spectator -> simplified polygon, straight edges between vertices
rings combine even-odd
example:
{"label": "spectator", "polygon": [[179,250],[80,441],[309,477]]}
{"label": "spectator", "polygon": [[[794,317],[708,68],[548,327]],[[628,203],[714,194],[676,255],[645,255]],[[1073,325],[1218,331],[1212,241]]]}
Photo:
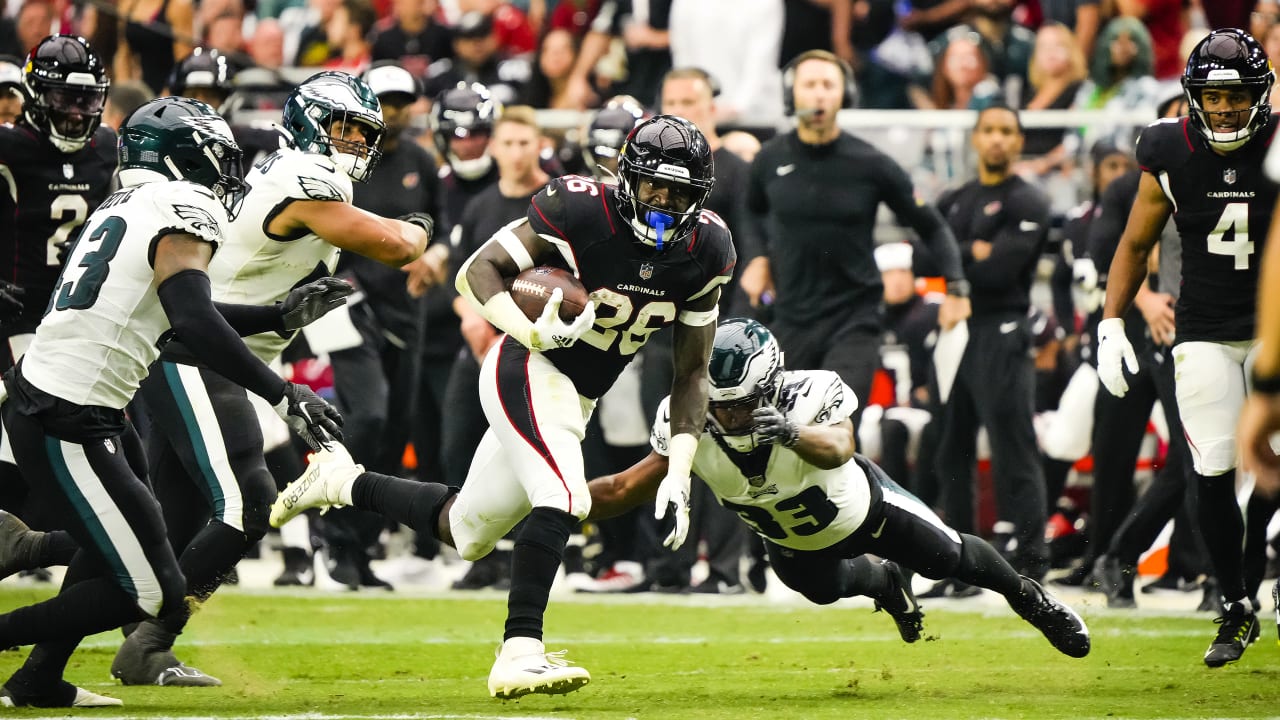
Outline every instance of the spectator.
{"label": "spectator", "polygon": [[24,48],[18,36],[15,20],[5,11],[7,3],[5,0],[0,0],[0,55],[7,55],[15,57],[25,58]]}
{"label": "spectator", "polygon": [[284,47],[285,37],[283,29],[279,21],[272,18],[263,18],[256,23],[252,40],[249,45],[249,55],[257,66],[273,70],[277,70],[284,65]]}
{"label": "spectator", "polygon": [[210,21],[205,27],[203,47],[215,49],[227,54],[236,55],[243,54],[246,48],[242,32],[244,21],[244,15],[229,12],[218,16]]}
{"label": "spectator", "polygon": [[966,37],[968,32],[976,33],[977,39],[988,62],[989,71],[996,79],[1007,102],[1018,106],[1029,85],[1028,72],[1035,39],[1031,31],[1013,22],[1012,16],[1015,4],[1014,0],[973,0],[973,7],[965,24],[954,28],[932,43],[936,57],[956,37]]}
{"label": "spectator", "polygon": [[601,0],[559,0],[555,5],[549,21],[548,31],[559,29],[569,30],[577,41],[581,41],[588,30],[593,19],[601,7]]}
{"label": "spectator", "polygon": [[432,97],[461,83],[482,83],[500,104],[513,104],[521,95],[529,80],[531,70],[529,62],[522,58],[503,60],[499,53],[499,42],[491,16],[471,11],[463,16],[453,30],[453,57],[435,61],[428,69],[427,92]]}
{"label": "spectator", "polygon": [[[1087,76],[1085,57],[1072,33],[1066,26],[1054,23],[1043,25],[1038,33],[1029,71],[1030,87],[1032,91],[1024,107],[1028,110],[1068,109],[1075,103],[1080,88]],[[1044,157],[1032,171],[1042,176],[1062,161],[1063,151],[1058,149],[1062,143],[1064,127],[1026,130],[1023,153],[1033,158],[1041,158],[1056,150],[1055,157]]]}
{"label": "spectator", "polygon": [[309,25],[301,32],[296,56],[293,65],[315,67],[324,65],[329,59],[337,54],[339,48],[331,47],[328,26],[342,0],[308,0]]}
{"label": "spectator", "polygon": [[112,82],[142,79],[156,95],[165,87],[176,61],[190,54],[193,48],[193,0],[124,0],[120,6],[120,39],[114,60]]}
{"label": "spectator", "polygon": [[[783,11],[783,17],[780,21],[781,33],[777,64],[781,67],[785,66],[791,59],[808,50],[818,49],[832,52],[847,62],[854,62],[854,54],[850,39],[850,16],[853,0],[784,0],[778,9]],[[677,65],[684,64],[679,60],[673,60]]]}
{"label": "spectator", "polygon": [[123,122],[139,107],[151,101],[155,96],[150,87],[140,80],[126,80],[112,83],[108,91],[102,118],[103,125],[118,131]]}
{"label": "spectator", "polygon": [[429,65],[442,58],[451,57],[453,53],[449,30],[433,18],[438,6],[437,0],[393,0],[393,15],[379,22],[372,43],[372,57],[374,61],[394,60],[419,79],[425,78]]}
{"label": "spectator", "polygon": [[671,10],[670,52],[674,67],[699,67],[715,78],[719,87],[715,105],[717,122],[767,126],[775,125],[782,119],[781,74],[774,59],[779,55],[783,10],[775,0],[673,0]]}
{"label": "spectator", "polygon": [[330,47],[337,49],[337,55],[325,63],[324,67],[331,70],[339,70],[354,74],[360,74],[371,65],[371,46],[368,41],[369,36],[377,19],[373,6],[368,0],[343,0],[341,4],[335,11],[327,27]]}
{"label": "spectator", "polygon": [[565,29],[552,29],[543,37],[538,53],[536,66],[533,70],[529,83],[525,90],[525,103],[536,108],[565,109],[576,109],[569,95],[569,82],[578,51],[578,41],[570,31]]}
{"label": "spectator", "polygon": [[[1144,25],[1134,18],[1120,17],[1112,20],[1104,27],[1090,63],[1088,80],[1081,86],[1075,104],[1076,109],[1102,110],[1121,112],[1150,106],[1153,110],[1159,98],[1160,86],[1151,75],[1153,64],[1152,40]],[[1126,125],[1105,124],[1082,129],[1080,147],[1091,147],[1099,140],[1110,138],[1115,145],[1131,146],[1139,128]],[[1068,147],[1068,151],[1080,149]]]}
{"label": "spectator", "polygon": [[720,138],[723,146],[748,163],[752,163],[762,147],[760,141],[753,135],[744,131],[736,130],[727,133]]}
{"label": "spectator", "polygon": [[24,96],[22,90],[23,78],[21,61],[14,57],[0,57],[0,124],[10,124],[16,121],[22,113]]}
{"label": "spectator", "polygon": [[990,74],[988,61],[981,48],[980,42],[975,33],[967,32],[955,33],[944,49],[934,70],[929,94],[925,97],[919,88],[913,88],[910,92],[917,108],[926,109],[955,110],[980,109],[999,99],[1000,88],[994,76]]}
{"label": "spectator", "polygon": [[1054,23],[1060,24],[1071,30],[1078,42],[1078,47],[1085,57],[1091,56],[1093,46],[1102,23],[1103,13],[1099,0],[1039,0],[1045,16],[1041,28]]}
{"label": "spectator", "polygon": [[608,53],[612,39],[621,38],[626,48],[625,79],[617,78],[609,94],[629,94],[648,104],[657,98],[662,77],[671,67],[668,25],[672,0],[604,0],[582,45],[570,84],[570,96],[577,107],[583,108],[596,103],[597,95],[591,86],[590,78],[598,63]]}
{"label": "spectator", "polygon": [[26,0],[19,9],[16,21],[17,33],[24,57],[43,39],[53,33],[55,29],[55,11],[51,3],[41,0]]}
{"label": "spectator", "polygon": [[[1033,425],[1035,367],[1029,353],[1032,337],[1028,322],[1032,280],[1049,228],[1049,203],[1044,194],[1011,172],[1024,141],[1017,111],[1000,104],[981,111],[971,137],[978,159],[978,178],[943,196],[938,203],[961,244],[966,276],[973,288],[973,314],[969,321],[969,338],[942,409],[942,434],[936,464],[948,523],[963,533],[975,528],[973,495],[977,437],[980,425],[988,430],[999,517],[1013,522],[1016,545],[1011,546],[1009,561],[1019,572],[1036,580],[1050,568],[1044,534],[1046,515],[1045,487]],[[948,593],[948,585],[959,593],[968,590],[961,584],[944,581],[930,591],[936,596]]]}
{"label": "spectator", "polygon": [[1138,18],[1149,32],[1154,50],[1153,75],[1159,80],[1168,80],[1178,77],[1183,71],[1185,59],[1180,50],[1180,44],[1187,28],[1183,13],[1183,0],[1115,0],[1118,16]]}
{"label": "spectator", "polygon": [[498,55],[505,59],[533,52],[537,46],[537,37],[529,20],[523,12],[511,3],[504,0],[464,0],[461,4],[469,12],[478,12],[490,18],[493,24],[498,47]]}

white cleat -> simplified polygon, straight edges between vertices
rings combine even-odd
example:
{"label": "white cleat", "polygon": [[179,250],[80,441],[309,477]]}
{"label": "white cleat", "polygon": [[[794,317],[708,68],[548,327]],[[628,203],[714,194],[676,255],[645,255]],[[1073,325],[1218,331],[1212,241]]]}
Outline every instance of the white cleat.
{"label": "white cleat", "polygon": [[364,467],[354,461],[344,446],[333,441],[329,447],[311,455],[306,471],[296,480],[290,483],[278,496],[272,506],[269,521],[273,527],[280,527],[307,509],[336,507],[346,504],[341,495],[343,487],[364,472]]}
{"label": "white cleat", "polygon": [[516,637],[505,641],[489,674],[488,685],[491,696],[502,699],[515,699],[532,693],[551,694],[563,694],[575,691],[590,682],[590,675],[586,669],[571,664],[563,658],[565,651],[547,653],[542,642],[531,638]]}

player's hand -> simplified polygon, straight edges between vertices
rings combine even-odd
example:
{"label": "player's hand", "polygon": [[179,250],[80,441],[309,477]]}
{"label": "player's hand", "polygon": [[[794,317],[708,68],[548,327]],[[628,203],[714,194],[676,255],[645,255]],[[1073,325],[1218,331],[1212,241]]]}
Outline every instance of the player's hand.
{"label": "player's hand", "polygon": [[1237,431],[1237,441],[1243,470],[1254,473],[1256,490],[1267,497],[1274,497],[1280,490],[1280,459],[1271,444],[1271,436],[1280,431],[1280,395],[1259,393],[1251,393],[1246,400]]}
{"label": "player's hand", "polygon": [[12,320],[18,317],[22,311],[24,306],[20,298],[26,293],[22,288],[5,280],[0,280],[0,322]]}
{"label": "player's hand", "polygon": [[754,423],[753,432],[761,444],[779,444],[788,448],[794,447],[799,440],[800,431],[798,426],[777,408],[771,405],[765,405],[753,411],[752,415]]}
{"label": "player's hand", "polygon": [[314,322],[329,312],[347,303],[347,297],[354,293],[354,288],[346,282],[336,277],[325,277],[291,290],[281,305],[285,331],[297,330]]}
{"label": "player's hand", "polygon": [[761,256],[750,261],[744,269],[739,281],[739,285],[746,295],[752,308],[757,307],[761,304],[762,297],[767,293],[772,293],[774,290],[769,261],[766,257]]}
{"label": "player's hand", "polygon": [[1131,374],[1137,374],[1139,367],[1134,350],[1125,333],[1124,322],[1121,318],[1109,318],[1101,321],[1097,327],[1098,347],[1097,355],[1099,379],[1110,393],[1117,397],[1124,397],[1128,390],[1128,384],[1123,373],[1126,367]]}
{"label": "player's hand", "polygon": [[659,485],[655,499],[655,519],[661,520],[666,517],[669,505],[673,507],[673,528],[663,541],[663,545],[673,550],[679,548],[685,541],[688,534],[690,506],[689,502],[691,481],[689,473],[673,472],[669,471]]}
{"label": "player's hand", "polygon": [[342,440],[341,426],[344,422],[340,413],[305,385],[287,382],[283,397],[273,408],[292,430],[315,451],[321,450],[329,439]]}
{"label": "player's hand", "polygon": [[1135,297],[1134,302],[1143,316],[1148,325],[1152,339],[1156,344],[1167,346],[1172,344],[1175,338],[1176,330],[1176,314],[1174,308],[1175,299],[1170,294],[1151,291],[1143,287]]}
{"label": "player's hand", "polygon": [[971,300],[967,297],[946,295],[939,308],[938,319],[938,325],[944,330],[950,330],[960,322],[969,318],[972,314]]}
{"label": "player's hand", "polygon": [[559,317],[559,309],[563,299],[563,293],[560,288],[556,288],[547,302],[539,319],[532,324],[529,335],[529,349],[539,351],[568,347],[574,344],[584,332],[593,325],[595,317],[594,303],[588,303],[581,314],[571,322],[567,323]]}

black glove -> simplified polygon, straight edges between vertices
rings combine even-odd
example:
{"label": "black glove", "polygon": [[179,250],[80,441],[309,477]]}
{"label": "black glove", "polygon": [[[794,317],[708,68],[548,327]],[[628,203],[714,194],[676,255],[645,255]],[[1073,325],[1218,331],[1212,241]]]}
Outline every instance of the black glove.
{"label": "black glove", "polygon": [[22,312],[24,305],[20,299],[26,292],[20,287],[7,281],[0,280],[0,321],[8,321],[17,318]]}
{"label": "black glove", "polygon": [[282,399],[273,408],[280,417],[315,451],[319,451],[329,439],[342,440],[341,428],[343,420],[339,412],[316,394],[308,386],[287,382]]}
{"label": "black glove", "polygon": [[794,447],[799,440],[799,427],[785,416],[782,412],[772,405],[766,405],[753,411],[753,433],[761,444],[772,444],[776,443],[788,448]]}
{"label": "black glove", "polygon": [[292,289],[281,305],[283,324],[286,331],[296,330],[314,322],[332,310],[346,304],[346,298],[354,292],[354,288],[343,280],[333,277],[326,277]]}
{"label": "black glove", "polygon": [[428,237],[428,242],[433,237],[434,221],[433,217],[429,214],[421,212],[414,212],[400,216],[398,220],[415,225],[423,229]]}

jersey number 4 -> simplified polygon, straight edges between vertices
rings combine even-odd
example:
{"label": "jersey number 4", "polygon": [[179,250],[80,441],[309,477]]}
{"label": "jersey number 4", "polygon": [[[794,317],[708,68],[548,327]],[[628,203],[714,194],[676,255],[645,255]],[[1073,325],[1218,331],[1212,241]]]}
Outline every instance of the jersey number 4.
{"label": "jersey number 4", "polygon": [[[1228,203],[1214,228],[1207,238],[1207,249],[1209,253],[1234,257],[1234,270],[1248,270],[1250,263],[1250,257],[1255,251],[1255,243],[1249,240],[1248,203]],[[1227,240],[1223,239],[1229,231],[1233,239]]]}
{"label": "jersey number 4", "polygon": [[54,302],[55,310],[84,309],[93,306],[110,271],[109,262],[113,259],[124,237],[127,225],[123,217],[109,216],[89,235],[76,244],[87,249],[74,267],[69,264],[63,273],[63,282]]}

